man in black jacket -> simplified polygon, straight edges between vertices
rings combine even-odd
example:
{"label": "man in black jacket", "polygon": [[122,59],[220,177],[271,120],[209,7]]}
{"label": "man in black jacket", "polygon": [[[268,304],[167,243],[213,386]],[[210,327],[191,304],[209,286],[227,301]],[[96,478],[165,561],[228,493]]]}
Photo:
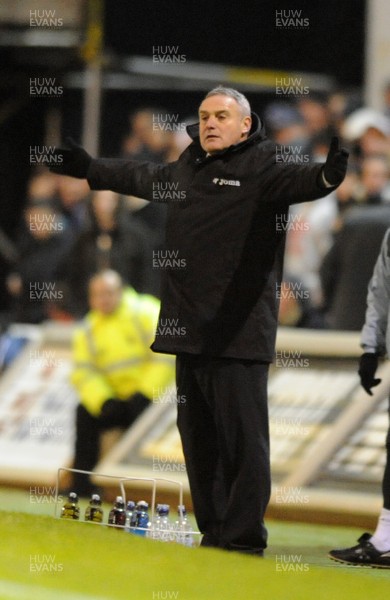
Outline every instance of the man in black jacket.
{"label": "man in black jacket", "polygon": [[202,544],[262,556],[268,541],[263,519],[270,495],[270,474],[267,387],[268,366],[273,359],[278,309],[277,292],[281,282],[283,255],[289,204],[322,198],[338,186],[344,178],[348,153],[338,147],[338,139],[333,139],[325,165],[292,165],[278,162],[275,144],[267,140],[260,119],[251,112],[247,99],[234,89],[219,87],[208,93],[199,108],[200,123],[187,129],[193,141],[176,162],[163,166],[129,160],[94,159],[71,141],[71,150],[57,149],[62,164],[52,170],[73,176],[87,178],[91,189],[111,189],[121,193],[169,203],[166,230],[166,252],[180,261],[181,268],[168,265],[162,276],[161,309],[153,350],[177,355],[177,394],[184,401],[178,402],[178,422],[197,523],[203,535]]}

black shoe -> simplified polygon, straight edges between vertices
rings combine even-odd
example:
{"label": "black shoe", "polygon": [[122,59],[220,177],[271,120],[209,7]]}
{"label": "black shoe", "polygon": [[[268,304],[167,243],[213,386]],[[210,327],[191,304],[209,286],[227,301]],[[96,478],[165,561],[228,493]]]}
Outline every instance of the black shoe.
{"label": "black shoe", "polygon": [[359,544],[349,548],[331,550],[328,556],[332,559],[341,562],[353,565],[374,567],[379,568],[390,568],[390,551],[382,552],[378,551],[369,540],[373,537],[368,533],[364,533],[358,540]]}
{"label": "black shoe", "polygon": [[208,533],[204,533],[201,541],[200,546],[205,547],[209,547],[218,548],[219,546],[219,542],[217,538],[212,534]]}
{"label": "black shoe", "polygon": [[249,546],[234,544],[229,544],[223,548],[231,552],[238,552],[244,554],[258,557],[263,558],[264,556],[264,549],[262,548],[256,548]]}

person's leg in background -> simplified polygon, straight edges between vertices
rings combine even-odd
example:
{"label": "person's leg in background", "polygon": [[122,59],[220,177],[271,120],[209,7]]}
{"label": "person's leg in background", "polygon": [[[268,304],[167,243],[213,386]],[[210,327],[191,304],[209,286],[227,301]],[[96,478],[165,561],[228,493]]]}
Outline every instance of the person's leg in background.
{"label": "person's leg in background", "polygon": [[[133,423],[150,404],[149,400],[141,394],[136,394],[128,400],[122,401],[113,399],[108,401],[103,405],[102,413],[98,418],[91,415],[83,405],[79,404],[76,411],[76,434],[74,463],[73,468],[79,470],[92,471],[98,461],[100,448],[100,435],[102,431],[116,427],[126,429]],[[89,477],[84,474],[78,473],[73,473],[73,490],[80,496],[88,497],[97,490],[96,486],[92,484]]]}
{"label": "person's leg in background", "polygon": [[[329,557],[337,561],[349,564],[386,568],[390,569],[390,427],[386,439],[386,461],[382,483],[383,503],[383,507],[379,516],[376,529],[373,535],[366,532],[358,539],[358,544],[352,547],[332,549],[329,553]],[[390,413],[390,404],[389,406],[389,415]]]}
{"label": "person's leg in background", "polygon": [[[390,428],[389,428],[386,439],[386,463],[382,483],[383,503],[383,507],[380,514],[375,532],[369,541],[381,552],[390,551]],[[390,406],[389,408],[389,420],[390,418]]]}
{"label": "person's leg in background", "polygon": [[[99,456],[101,427],[97,418],[91,415],[83,405],[79,404],[76,410],[76,434],[74,458],[73,468],[87,471],[91,471],[97,462]],[[80,473],[73,473],[72,491],[75,491],[79,496],[88,497],[98,489],[93,485],[88,476]]]}

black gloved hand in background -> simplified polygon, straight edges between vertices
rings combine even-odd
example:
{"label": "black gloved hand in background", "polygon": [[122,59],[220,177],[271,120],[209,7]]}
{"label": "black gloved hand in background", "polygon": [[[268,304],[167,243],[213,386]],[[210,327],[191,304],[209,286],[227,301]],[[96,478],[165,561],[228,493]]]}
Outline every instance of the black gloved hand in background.
{"label": "black gloved hand in background", "polygon": [[339,185],[344,179],[347,169],[349,152],[344,148],[339,148],[339,141],[338,137],[333,137],[331,141],[326,161],[323,167],[323,173],[327,183],[331,184],[332,186]]}
{"label": "black gloved hand in background", "polygon": [[50,171],[62,175],[66,175],[81,179],[85,179],[87,176],[88,169],[92,160],[92,158],[85,149],[75,143],[72,138],[68,137],[65,142],[69,148],[55,148],[52,154],[56,159],[55,163],[49,166]]}
{"label": "black gloved hand in background", "polygon": [[365,353],[360,357],[358,374],[359,374],[362,386],[367,393],[372,396],[371,388],[377,386],[381,381],[381,379],[376,379],[374,378],[378,365],[378,361],[379,355],[376,353]]}

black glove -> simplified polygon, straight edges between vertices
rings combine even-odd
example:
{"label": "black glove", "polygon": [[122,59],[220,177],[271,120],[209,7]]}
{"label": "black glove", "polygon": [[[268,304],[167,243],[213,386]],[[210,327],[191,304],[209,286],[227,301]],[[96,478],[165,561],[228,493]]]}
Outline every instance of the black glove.
{"label": "black glove", "polygon": [[378,366],[378,361],[379,353],[364,353],[360,358],[358,374],[359,374],[362,386],[367,393],[372,396],[371,388],[377,386],[381,381],[381,379],[373,379]]}
{"label": "black glove", "polygon": [[333,186],[339,185],[343,180],[345,176],[347,168],[349,152],[345,149],[339,147],[339,141],[338,137],[333,137],[331,141],[326,161],[323,167],[323,173],[327,182]]}
{"label": "black glove", "polygon": [[68,137],[65,142],[69,148],[55,148],[51,156],[56,157],[56,162],[49,166],[50,171],[58,174],[71,176],[76,178],[85,179],[87,176],[88,169],[92,160],[92,158],[82,147],[75,143],[72,138]]}

